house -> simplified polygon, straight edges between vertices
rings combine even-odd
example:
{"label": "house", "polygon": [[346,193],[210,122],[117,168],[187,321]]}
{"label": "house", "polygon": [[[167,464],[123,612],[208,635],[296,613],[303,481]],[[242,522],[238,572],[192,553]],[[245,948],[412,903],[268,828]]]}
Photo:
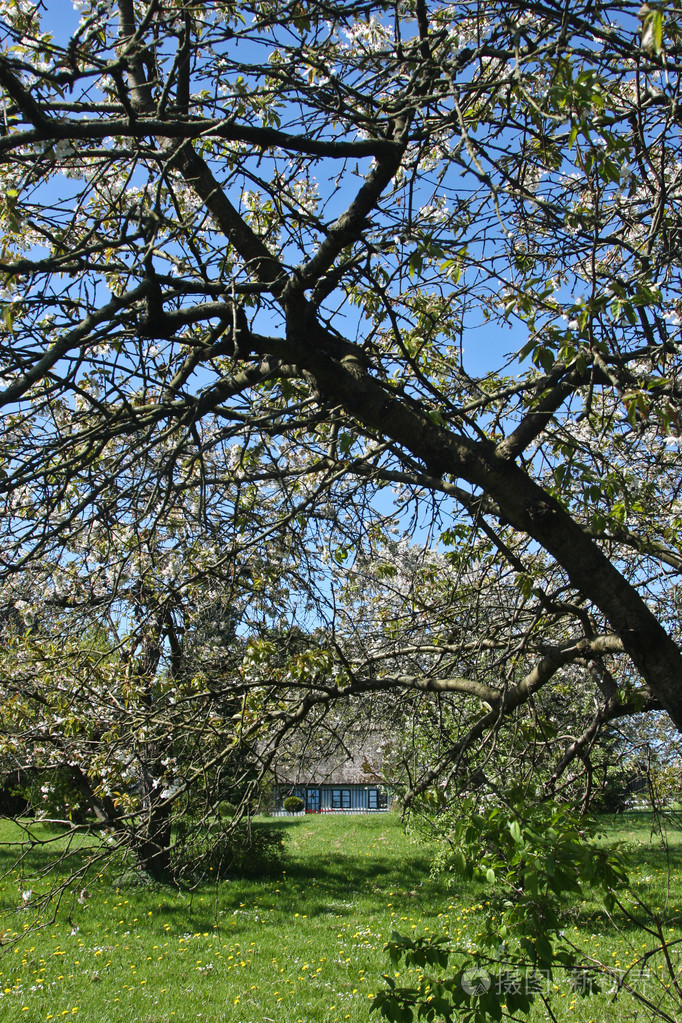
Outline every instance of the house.
{"label": "house", "polygon": [[382,771],[387,746],[375,731],[363,736],[347,736],[335,749],[316,756],[308,748],[302,756],[284,755],[279,758],[273,768],[275,784],[275,813],[282,813],[282,801],[292,794],[302,799],[306,813],[327,812],[361,813],[387,810],[390,804],[390,791],[386,786]]}

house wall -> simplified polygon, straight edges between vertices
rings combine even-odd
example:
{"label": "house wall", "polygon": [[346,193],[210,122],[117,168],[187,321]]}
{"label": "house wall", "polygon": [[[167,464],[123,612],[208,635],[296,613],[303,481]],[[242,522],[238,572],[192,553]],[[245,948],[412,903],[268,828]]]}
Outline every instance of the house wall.
{"label": "house wall", "polygon": [[283,799],[290,795],[295,795],[303,800],[306,812],[361,811],[378,811],[387,809],[390,801],[389,793],[382,786],[368,785],[331,784],[316,786],[279,786],[276,799],[276,809],[281,808]]}

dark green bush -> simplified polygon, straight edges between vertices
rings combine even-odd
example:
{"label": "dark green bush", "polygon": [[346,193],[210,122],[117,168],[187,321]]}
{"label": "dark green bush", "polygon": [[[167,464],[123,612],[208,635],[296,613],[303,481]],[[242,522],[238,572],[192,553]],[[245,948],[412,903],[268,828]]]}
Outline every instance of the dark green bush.
{"label": "dark green bush", "polygon": [[0,777],[0,816],[15,817],[23,816],[28,813],[30,805],[28,797],[24,790],[23,777],[20,772],[16,771]]}
{"label": "dark green bush", "polygon": [[284,837],[282,831],[265,823],[254,823],[246,819],[235,826],[228,820],[208,822],[204,820],[196,820],[186,814],[176,823],[176,843],[173,851],[171,871],[176,879],[195,879],[200,877],[221,878],[236,876],[260,876],[280,871],[284,855]]}
{"label": "dark green bush", "polygon": [[304,808],[304,802],[300,797],[294,796],[288,796],[283,802],[283,809],[288,812],[293,813],[300,813]]}
{"label": "dark green bush", "polygon": [[69,767],[63,766],[51,768],[36,768],[26,771],[15,771],[0,779],[0,813],[10,816],[33,816],[55,818],[78,825],[85,825],[91,818],[73,772]]}

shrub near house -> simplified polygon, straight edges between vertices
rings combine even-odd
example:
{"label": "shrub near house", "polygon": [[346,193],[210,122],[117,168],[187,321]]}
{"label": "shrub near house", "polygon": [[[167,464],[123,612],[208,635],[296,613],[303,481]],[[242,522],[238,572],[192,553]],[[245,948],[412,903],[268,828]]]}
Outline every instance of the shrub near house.
{"label": "shrub near house", "polygon": [[289,796],[283,800],[283,808],[286,812],[294,814],[295,813],[299,813],[304,810],[305,806],[304,802],[299,796]]}

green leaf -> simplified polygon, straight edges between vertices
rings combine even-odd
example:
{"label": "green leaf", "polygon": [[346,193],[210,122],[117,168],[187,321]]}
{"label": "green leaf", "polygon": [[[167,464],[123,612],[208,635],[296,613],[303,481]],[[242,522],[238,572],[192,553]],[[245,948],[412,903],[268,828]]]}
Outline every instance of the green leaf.
{"label": "green leaf", "polygon": [[452,866],[455,871],[464,874],[466,870],[467,862],[464,854],[460,849],[456,849],[452,856]]}
{"label": "green leaf", "polygon": [[535,940],[535,950],[538,960],[543,964],[548,965],[552,963],[553,959],[553,952],[551,942],[543,935],[538,935]]}
{"label": "green leaf", "polygon": [[640,10],[638,16],[642,22],[642,44],[643,48],[656,54],[660,54],[663,48],[663,35],[664,15],[663,10],[653,4],[645,3]]}

